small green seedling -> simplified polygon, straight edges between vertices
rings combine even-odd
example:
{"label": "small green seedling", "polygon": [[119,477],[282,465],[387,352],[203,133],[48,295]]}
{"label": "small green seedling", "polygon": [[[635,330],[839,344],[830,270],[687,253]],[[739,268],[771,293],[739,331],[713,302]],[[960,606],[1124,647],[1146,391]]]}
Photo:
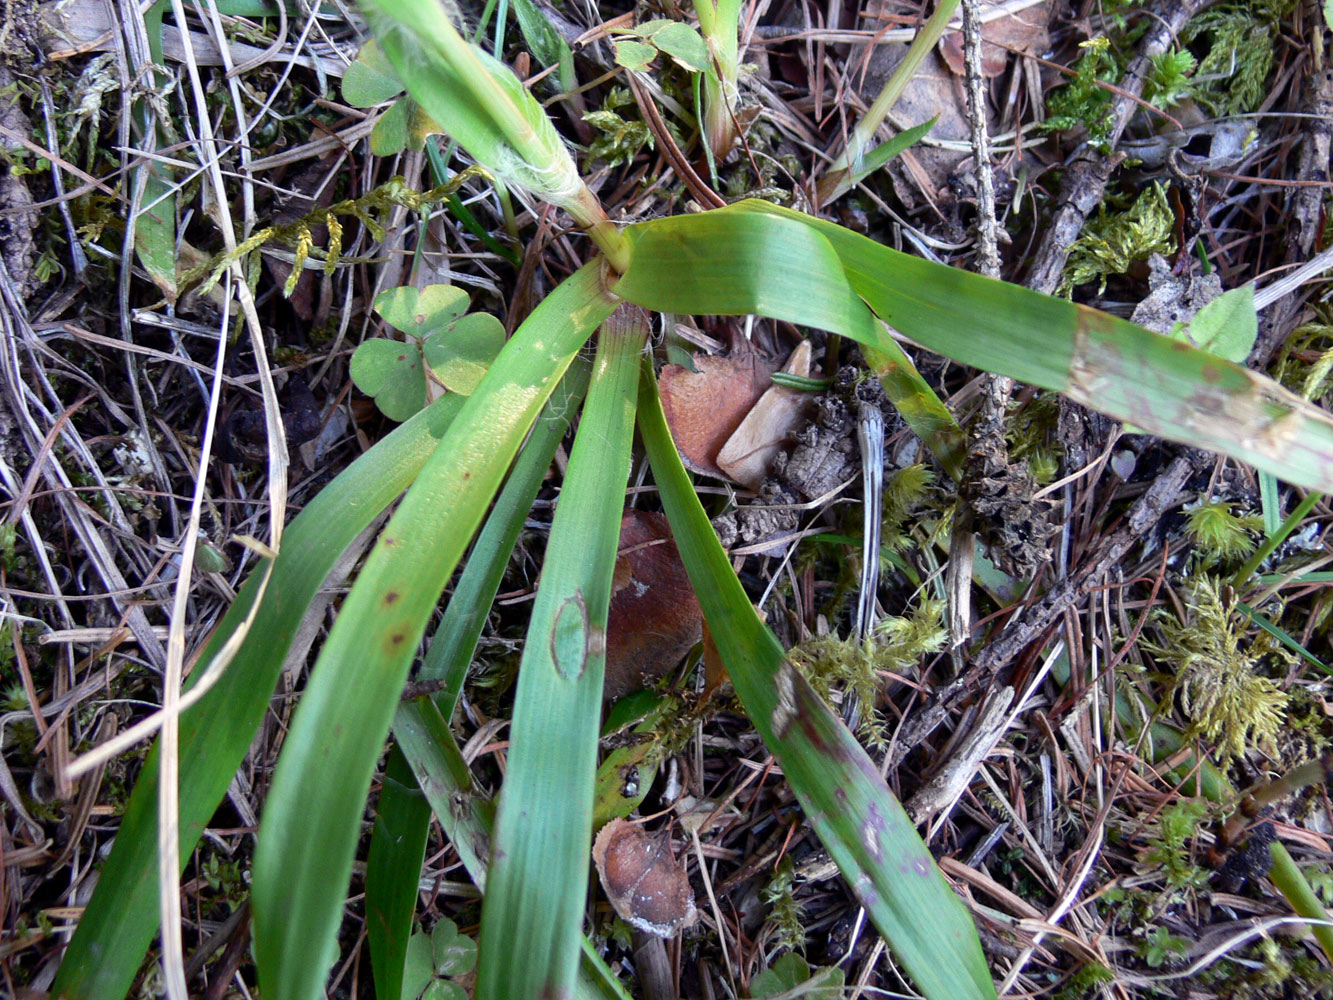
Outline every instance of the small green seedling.
{"label": "small green seedling", "polygon": [[795,952],[786,952],[773,962],[770,967],[756,976],[751,984],[750,994],[752,998],[805,997],[827,1000],[841,996],[845,981],[843,969],[836,967],[811,969],[805,959]]}
{"label": "small green seedling", "polygon": [[477,945],[472,939],[460,934],[453,920],[441,919],[431,933],[417,932],[409,941],[406,951],[403,984],[402,1000],[466,1000],[467,994],[463,987],[449,978],[466,975],[474,969],[477,963]]}
{"label": "small green seedling", "polygon": [[427,369],[433,382],[460,395],[470,395],[504,344],[504,329],[495,317],[484,313],[465,315],[470,301],[467,294],[454,286],[432,285],[420,290],[407,285],[381,293],[375,301],[374,310],[390,325],[407,335],[407,341],[377,338],[362,343],[353,354],[350,366],[351,378],[361,391],[375,398],[378,407],[388,418],[403,422],[424,407],[427,397]]}

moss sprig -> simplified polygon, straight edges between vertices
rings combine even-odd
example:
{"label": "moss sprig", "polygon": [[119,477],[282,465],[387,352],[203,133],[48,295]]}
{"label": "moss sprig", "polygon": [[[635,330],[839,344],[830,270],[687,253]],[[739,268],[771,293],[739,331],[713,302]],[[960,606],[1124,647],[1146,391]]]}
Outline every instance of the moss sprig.
{"label": "moss sprig", "polygon": [[284,286],[284,296],[290,297],[309,257],[319,255],[313,236],[313,228],[323,224],[328,230],[328,247],[324,254],[324,273],[332,274],[340,260],[342,252],[343,226],[338,216],[351,216],[363,224],[377,243],[387,235],[375,215],[384,215],[395,206],[418,212],[427,205],[445,201],[471,179],[488,176],[483,168],[473,164],[446,182],[424,192],[414,190],[401,175],[394,177],[362,196],[337,202],[329,207],[317,209],[288,224],[269,226],[257,231],[229,252],[225,251],[182,273],[180,287],[187,287],[204,277],[198,292],[205,294],[212,290],[228,267],[266,245],[274,243],[294,247],[294,258],[291,272]]}
{"label": "moss sprig", "polygon": [[[803,671],[817,692],[827,699],[836,685],[855,694],[863,705],[872,706],[877,703],[880,681],[879,672],[905,673],[927,655],[943,649],[948,633],[943,621],[944,601],[925,599],[908,616],[883,618],[864,642],[831,635],[810,639],[789,650],[790,657]],[[863,717],[861,736],[875,745],[883,745],[886,739],[882,723],[875,712],[866,712]]]}
{"label": "moss sprig", "polygon": [[794,897],[795,867],[790,855],[784,855],[777,865],[770,881],[761,891],[761,898],[770,908],[768,919],[774,929],[773,944],[783,949],[804,952],[806,944],[806,932],[801,920],[801,904]]}
{"label": "moss sprig", "polygon": [[1071,246],[1061,283],[1055,294],[1069,297],[1075,287],[1096,279],[1099,283],[1098,294],[1105,293],[1108,277],[1126,273],[1133,263],[1146,260],[1154,253],[1169,255],[1175,252],[1174,215],[1167,200],[1166,188],[1160,183],[1145,189],[1128,209],[1118,212],[1107,212],[1104,206],[1099,208],[1098,216],[1088,221],[1079,237]]}
{"label": "moss sprig", "polygon": [[1196,546],[1196,553],[1203,566],[1210,568],[1219,564],[1234,564],[1247,557],[1254,551],[1257,543],[1257,533],[1263,530],[1262,517],[1251,515],[1238,515],[1232,512],[1231,505],[1225,502],[1203,503],[1187,513],[1186,533]]}
{"label": "moss sprig", "polygon": [[1231,761],[1241,757],[1253,747],[1275,756],[1278,752],[1277,739],[1285,723],[1288,696],[1274,680],[1260,672],[1265,659],[1288,665],[1295,656],[1261,630],[1250,631],[1248,620],[1228,608],[1222,600],[1219,580],[1206,574],[1195,579],[1184,619],[1166,613],[1157,617],[1163,638],[1159,644],[1145,639],[1143,647],[1173,671],[1168,680],[1171,698],[1177,699],[1190,724],[1187,736],[1203,739],[1215,745],[1220,756]]}

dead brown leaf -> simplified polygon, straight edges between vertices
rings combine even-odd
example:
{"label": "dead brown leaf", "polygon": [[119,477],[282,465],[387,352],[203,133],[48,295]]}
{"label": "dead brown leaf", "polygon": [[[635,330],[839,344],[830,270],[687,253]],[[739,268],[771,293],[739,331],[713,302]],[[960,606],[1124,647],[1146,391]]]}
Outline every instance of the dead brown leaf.
{"label": "dead brown leaf", "polygon": [[718,453],[771,384],[771,374],[778,369],[776,362],[751,354],[726,357],[695,354],[696,373],[674,364],[664,367],[659,378],[659,389],[666,419],[684,462],[693,471],[721,478],[728,478],[716,463]]}
{"label": "dead brown leaf", "polygon": [[601,829],[594,843],[592,856],[602,885],[613,907],[622,919],[644,932],[661,937],[669,937],[694,923],[697,918],[692,892],[685,869],[671,853],[669,838],[653,838],[639,826],[623,819],[614,819]]}
{"label": "dead brown leaf", "polygon": [[618,556],[614,571],[608,625],[604,696],[611,700],[637,690],[675,668],[701,636],[702,613],[675,544],[666,518],[661,514],[632,510],[623,515]]}
{"label": "dead brown leaf", "polygon": [[[1050,14],[1048,3],[1042,3],[982,24],[982,76],[989,78],[999,76],[1006,70],[1010,53],[1039,53],[1048,46],[1049,40],[1046,29]],[[965,77],[964,42],[962,32],[950,32],[943,36],[939,45],[940,55],[953,73]],[[980,4],[980,13],[983,17],[987,10],[996,5],[993,1]]]}
{"label": "dead brown leaf", "polygon": [[[731,479],[756,491],[761,487],[778,453],[786,447],[792,434],[807,421],[811,394],[772,384],[759,399],[717,455],[715,464]],[[792,353],[782,370],[793,375],[808,376],[811,369],[811,346],[809,341],[802,341]]]}

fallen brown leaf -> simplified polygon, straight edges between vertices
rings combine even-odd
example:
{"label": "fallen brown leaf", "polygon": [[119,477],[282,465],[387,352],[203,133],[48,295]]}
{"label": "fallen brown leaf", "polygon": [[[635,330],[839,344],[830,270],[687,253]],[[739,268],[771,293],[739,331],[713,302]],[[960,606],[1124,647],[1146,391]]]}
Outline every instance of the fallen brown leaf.
{"label": "fallen brown leaf", "polygon": [[661,937],[670,937],[697,920],[693,896],[685,869],[671,853],[669,838],[653,838],[638,825],[622,819],[615,819],[602,828],[594,842],[592,856],[602,885],[613,907],[622,919],[644,932]]}
{"label": "fallen brown leaf", "polygon": [[[755,404],[717,455],[716,464],[731,479],[755,491],[761,487],[777,455],[788,443],[793,432],[808,421],[809,393],[772,384]],[[792,353],[781,371],[800,376],[808,376],[811,369],[811,346],[809,341],[802,341]]]}
{"label": "fallen brown leaf", "polygon": [[618,557],[614,569],[608,624],[604,696],[610,700],[638,690],[676,667],[701,636],[702,613],[672,537],[667,519],[661,514],[632,510],[623,515]]}
{"label": "fallen brown leaf", "polygon": [[[982,24],[982,75],[989,78],[1001,75],[1006,69],[1011,52],[1036,54],[1046,48],[1049,41],[1046,29],[1050,14],[1049,4],[1042,3]],[[953,73],[965,77],[964,41],[962,32],[949,32],[941,38],[939,46],[940,55]],[[984,16],[987,10],[997,4],[992,0],[981,4],[979,13]]]}
{"label": "fallen brown leaf", "polygon": [[716,463],[717,455],[758,400],[771,385],[771,376],[778,364],[753,354],[726,357],[695,354],[696,373],[674,364],[664,367],[659,378],[659,387],[666,420],[686,466],[694,471],[720,478],[728,478]]}

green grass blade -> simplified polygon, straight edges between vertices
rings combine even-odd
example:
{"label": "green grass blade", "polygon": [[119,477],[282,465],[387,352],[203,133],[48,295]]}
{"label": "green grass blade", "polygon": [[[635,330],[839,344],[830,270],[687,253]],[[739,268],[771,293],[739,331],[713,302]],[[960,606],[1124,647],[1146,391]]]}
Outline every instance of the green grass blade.
{"label": "green grass blade", "polygon": [[477,540],[417,676],[420,681],[443,681],[441,693],[398,706],[394,721],[395,736],[413,773],[478,886],[483,888],[493,812],[488,801],[472,785],[470,773],[455,744],[448,722],[513,547],[555,451],[568,428],[588,385],[589,364],[576,358],[548,403],[518,459]]}
{"label": "green grass blade", "polygon": [[[577,358],[546,406],[477,539],[416,680],[444,682],[443,690],[432,698],[420,698],[417,705],[399,707],[394,726],[425,737],[397,745],[391,753],[377,809],[366,873],[367,934],[378,996],[398,997],[401,992],[403,963],[418,892],[418,879],[432,808],[419,789],[414,771],[421,773],[423,783],[437,780],[430,772],[442,745],[454,746],[445,721],[450,718],[478,640],[514,546],[557,447],[568,429],[587,386],[589,365]],[[485,857],[466,845],[486,843],[491,815],[487,810],[482,835],[461,840],[453,828],[446,829],[472,867],[481,870]],[[460,754],[448,769],[450,790],[475,795]],[[452,816],[461,800],[449,795],[441,799],[442,816]]]}
{"label": "green grass blade", "polygon": [[479,889],[485,890],[494,807],[489,797],[473,783],[471,773],[453,736],[447,720],[430,698],[402,703],[396,711],[393,724],[394,735],[421,788],[468,872]]}
{"label": "green grass blade", "polygon": [[780,764],[812,826],[904,968],[929,1000],[996,997],[972,919],[938,870],[928,850],[864,750],[786,658],[783,649],[755,612],[715,535],[675,450],[650,370],[644,366],[639,427],[680,553],[734,686],[754,726]]}
{"label": "green grass blade", "polygon": [[[492,802],[472,782],[471,775],[446,721],[429,698],[400,706],[394,722],[395,737],[399,740],[412,764],[417,780],[475,884],[485,890],[490,838],[494,817]],[[580,973],[575,985],[575,996],[581,1000],[630,1000],[629,996],[588,940],[583,937]]]}
{"label": "green grass blade", "polygon": [[1311,920],[1310,928],[1326,956],[1333,962],[1333,927],[1329,926],[1330,915],[1286,848],[1279,840],[1269,844],[1269,851],[1273,861],[1271,877],[1274,884],[1289,902],[1296,913]]}
{"label": "green grass blade", "polygon": [[828,241],[797,220],[722,210],[715,212],[665,218],[627,228],[626,233],[631,249],[631,265],[612,290],[620,297],[654,311],[687,314],[764,315],[843,334],[873,346],[884,346],[889,339],[847,281],[841,262]]}
{"label": "green grass blade", "polygon": [[1264,561],[1298,528],[1312,509],[1322,498],[1322,493],[1310,493],[1298,504],[1281,524],[1275,532],[1268,533],[1264,542],[1239,569],[1230,582],[1238,591],[1247,585],[1250,578]]}
{"label": "green grass blade", "polygon": [[1272,636],[1303,659],[1326,674],[1333,674],[1333,670],[1315,656],[1285,630],[1273,622],[1266,616],[1242,600],[1235,600],[1235,607],[1244,614],[1258,627]]}
{"label": "green grass blade", "polygon": [[593,798],[605,652],[605,630],[631,454],[639,360],[649,328],[641,311],[622,308],[603,326],[590,389],[547,546],[543,574],[532,613],[516,691],[508,766],[499,801],[492,865],[483,906],[477,996],[480,1000],[566,995],[573,986],[578,966],[580,930],[587,889]]}
{"label": "green grass blade", "polygon": [[586,391],[590,372],[589,362],[580,357],[573,362],[543,411],[479,534],[417,676],[418,681],[441,681],[444,687],[434,699],[446,719],[451,716],[478,641],[514,547],[559,444],[572,425],[573,419]]}
{"label": "green grass blade", "polygon": [[876,133],[927,56],[934,50],[959,4],[959,0],[939,0],[930,19],[925,22],[866,113],[855,125],[843,150],[830,166],[827,174],[818,182],[817,195],[819,204],[826,207],[852,187],[853,177],[865,176],[864,162]]}
{"label": "green grass blade", "polygon": [[377,807],[377,815],[368,855],[365,883],[366,926],[374,982],[377,997],[401,997],[405,957],[412,928],[431,810],[399,748],[395,746],[390,751]]}
{"label": "green grass blade", "polygon": [[520,186],[569,212],[607,255],[618,272],[625,266],[625,248],[620,234],[581,177],[569,151],[542,107],[506,65],[464,41],[437,0],[363,0],[361,6],[407,90],[425,111],[506,187]]}
{"label": "green grass blade", "polygon": [[[286,653],[307,609],[343,551],[409,485],[461,407],[462,400],[446,396],[393,431],[325,487],[287,527],[266,596],[244,644],[211,691],[180,719],[180,855],[187,860],[247,752],[272,696]],[[158,925],[157,836],[157,748],[153,748],[132,794],[113,847],[53,984],[53,994],[75,1000],[119,1000],[126,995]],[[199,677],[247,615],[254,602],[261,572],[252,574],[206,648],[191,678]]]}
{"label": "green grass blade", "polygon": [[927,121],[909,128],[887,140],[864,155],[859,166],[849,178],[851,184],[856,184],[881,167],[893,158],[926,136],[938,120],[938,114]]}
{"label": "green grass blade", "polygon": [[923,379],[912,360],[895,340],[887,338],[887,347],[863,346],[863,353],[867,362],[880,380],[886,395],[907,423],[926,445],[947,473],[956,481],[961,480],[967,453],[967,436],[951,412]]}
{"label": "green grass blade", "polygon": [[966,439],[950,412],[920,376],[911,361],[870,312],[846,279],[845,271],[832,245],[800,219],[723,209],[716,212],[654,220],[628,229],[632,263],[614,289],[622,298],[656,311],[692,314],[763,315],[843,334],[861,343],[881,379],[887,395],[917,435],[955,478],[961,469]]}
{"label": "green grass blade", "polygon": [[1080,403],[1150,433],[1227,455],[1295,484],[1327,491],[1333,488],[1333,416],[1292,394],[1267,377],[1091,308],[894,251],[845,228],[752,199],[717,212],[758,213],[801,222],[827,238],[842,261],[853,289],[887,322],[928,349],[969,365],[1062,393]]}
{"label": "green grass blade", "polygon": [[1261,472],[1259,476],[1260,495],[1265,537],[1270,538],[1276,535],[1281,525],[1282,519],[1280,497],[1280,487],[1277,478],[1266,472]]}
{"label": "green grass blade", "polygon": [[372,771],[384,744],[410,662],[437,601],[529,427],[587,335],[613,308],[601,288],[598,263],[587,265],[556,289],[520,328],[498,357],[437,448],[373,548],[333,627],[294,716],[271,787],[255,854],[253,890],[255,952],[263,995],[288,1000],[319,997],[336,952],[336,937]]}

